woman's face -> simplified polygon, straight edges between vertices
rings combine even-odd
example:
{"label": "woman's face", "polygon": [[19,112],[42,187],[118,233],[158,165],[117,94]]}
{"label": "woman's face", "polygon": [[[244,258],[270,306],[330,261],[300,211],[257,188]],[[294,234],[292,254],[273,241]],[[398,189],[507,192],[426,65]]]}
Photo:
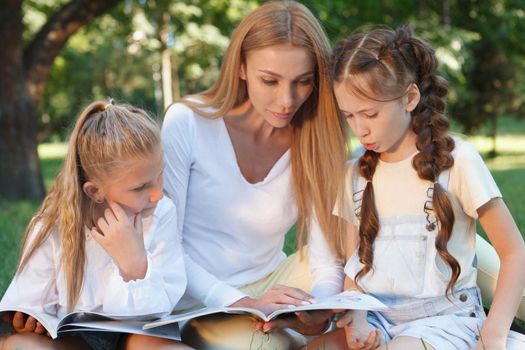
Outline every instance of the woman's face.
{"label": "woman's face", "polygon": [[296,112],[309,97],[314,87],[315,67],[314,60],[306,49],[288,44],[283,44],[247,51],[246,60],[241,69],[240,78],[246,81],[249,98],[257,114],[263,117],[267,123],[274,127],[279,128],[288,126]]}

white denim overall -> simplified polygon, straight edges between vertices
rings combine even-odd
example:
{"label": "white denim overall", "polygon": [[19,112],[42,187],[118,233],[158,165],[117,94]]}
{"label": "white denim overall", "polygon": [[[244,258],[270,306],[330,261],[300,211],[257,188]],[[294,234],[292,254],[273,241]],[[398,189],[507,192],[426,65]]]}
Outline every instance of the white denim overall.
{"label": "white denim overall", "polygon": [[[439,256],[435,247],[435,241],[438,231],[434,215],[426,216],[422,205],[422,215],[411,215],[379,218],[380,229],[374,243],[373,269],[357,282],[365,291],[378,298],[390,308],[387,312],[368,312],[368,321],[375,327],[381,329],[384,343],[399,336],[409,336],[422,339],[437,350],[446,350],[451,349],[470,350],[477,340],[485,315],[481,302],[479,290],[474,283],[457,289],[447,299],[445,292],[450,276],[441,271],[451,271]],[[356,219],[359,219],[362,195],[366,182],[359,174],[354,163],[352,190]],[[363,266],[360,262],[356,251],[346,264],[345,272],[352,280]],[[449,170],[440,174],[439,183],[444,189],[448,190]],[[473,270],[462,267],[462,271]],[[475,259],[469,263],[476,265]]]}

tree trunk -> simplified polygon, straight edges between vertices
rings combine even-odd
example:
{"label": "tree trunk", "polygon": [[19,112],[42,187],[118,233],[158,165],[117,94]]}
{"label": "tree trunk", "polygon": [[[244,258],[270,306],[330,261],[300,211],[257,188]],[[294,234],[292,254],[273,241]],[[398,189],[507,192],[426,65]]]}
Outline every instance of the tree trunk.
{"label": "tree trunk", "polygon": [[29,96],[26,89],[23,65],[23,41],[22,36],[23,32],[21,0],[14,1],[10,0],[3,4],[3,8],[0,12],[0,41],[3,46],[0,56],[0,76],[2,80],[0,88],[0,197],[31,199],[41,199],[44,194],[43,185],[37,153],[36,135],[37,131],[36,109],[34,103]]}
{"label": "tree trunk", "polygon": [[40,199],[45,195],[37,151],[37,107],[43,93],[54,60],[69,38],[78,29],[117,4],[120,0],[76,0],[66,4],[53,14],[24,51],[23,44],[22,0],[4,0],[0,13],[0,41],[3,46],[0,52],[0,76],[2,80],[0,86],[0,197],[15,199]]}

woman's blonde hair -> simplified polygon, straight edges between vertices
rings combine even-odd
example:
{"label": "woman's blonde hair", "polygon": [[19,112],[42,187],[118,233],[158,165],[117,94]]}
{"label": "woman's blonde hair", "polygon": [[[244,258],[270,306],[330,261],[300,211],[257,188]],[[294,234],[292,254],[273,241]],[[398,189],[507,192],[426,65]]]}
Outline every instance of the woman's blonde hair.
{"label": "woman's blonde hair", "polygon": [[85,243],[84,226],[92,220],[89,214],[92,210],[93,202],[83,191],[83,185],[89,179],[102,179],[112,173],[121,170],[127,160],[147,156],[160,148],[160,134],[158,125],[144,110],[128,105],[115,105],[100,101],[90,104],[80,115],[70,136],[67,154],[62,167],[48,195],[26,229],[22,244],[18,270],[19,274],[30,262],[30,258],[49,236],[54,229],[58,230],[61,250],[60,269],[64,274],[67,287],[67,308],[72,311],[77,302],[84,281]]}
{"label": "woman's blonde hair", "polygon": [[[340,234],[344,229],[343,221],[332,215],[332,209],[342,190],[346,152],[344,123],[337,110],[332,90],[332,84],[329,65],[331,50],[326,34],[318,21],[305,6],[295,1],[272,1],[264,4],[249,14],[238,26],[232,34],[230,45],[226,50],[218,79],[212,87],[200,94],[199,102],[185,98],[183,102],[198,113],[210,118],[217,118],[226,115],[229,111],[245,102],[248,98],[246,82],[240,78],[239,73],[248,51],[281,44],[287,44],[307,49],[315,63],[315,79],[313,92],[293,118],[291,124],[292,128],[291,161],[294,190],[298,205],[299,217],[297,229],[299,247],[305,242],[304,234],[309,228],[309,223],[314,210],[321,228],[331,244],[333,249],[340,257],[344,257],[344,235]],[[206,107],[212,107],[213,112],[205,112]],[[334,241],[334,237],[339,237],[338,242]]]}

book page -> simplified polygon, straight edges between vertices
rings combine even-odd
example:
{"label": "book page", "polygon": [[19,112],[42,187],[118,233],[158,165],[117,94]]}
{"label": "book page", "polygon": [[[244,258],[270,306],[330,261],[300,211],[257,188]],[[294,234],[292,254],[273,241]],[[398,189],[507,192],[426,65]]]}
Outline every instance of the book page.
{"label": "book page", "polygon": [[171,315],[164,317],[156,321],[145,324],[144,329],[149,329],[165,325],[184,321],[195,318],[213,314],[222,313],[237,314],[252,315],[262,319],[266,318],[263,312],[257,309],[250,308],[244,307],[207,307],[199,309],[190,311]]}
{"label": "book page", "polygon": [[59,327],[58,334],[61,334],[69,332],[88,331],[93,332],[97,331],[108,332],[128,333],[131,334],[141,334],[164,338],[180,341],[180,331],[177,323],[169,324],[151,329],[143,329],[144,325],[149,321],[125,320],[91,320],[93,321],[74,322],[65,324]]}
{"label": "book page", "polygon": [[385,305],[377,299],[372,296],[355,291],[345,291],[336,295],[320,300],[315,303],[309,305],[295,306],[291,305],[287,308],[275,311],[268,316],[258,309],[242,307],[208,307],[184,313],[174,314],[164,317],[158,320],[145,325],[143,329],[149,329],[172,323],[184,321],[203,316],[219,313],[239,314],[250,315],[264,321],[268,321],[280,315],[300,311],[335,309],[376,310],[387,309]]}
{"label": "book page", "polygon": [[275,311],[268,316],[267,319],[272,319],[280,315],[301,311],[325,310],[330,309],[362,310],[378,311],[386,309],[388,307],[373,296],[353,290],[351,291],[345,291],[330,297],[320,300],[312,304],[298,306],[296,307],[292,306],[288,308]]}

